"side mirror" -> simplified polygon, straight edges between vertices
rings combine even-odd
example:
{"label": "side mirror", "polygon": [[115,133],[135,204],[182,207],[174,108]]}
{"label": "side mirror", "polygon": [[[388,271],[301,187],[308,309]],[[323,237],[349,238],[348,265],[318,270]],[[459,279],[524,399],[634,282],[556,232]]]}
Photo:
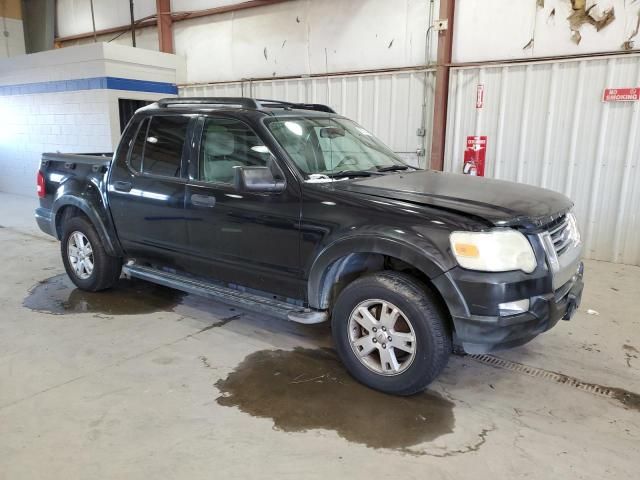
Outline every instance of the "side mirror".
{"label": "side mirror", "polygon": [[284,181],[276,179],[269,167],[234,167],[234,181],[235,187],[238,191],[251,192],[280,192],[284,190],[285,186]]}

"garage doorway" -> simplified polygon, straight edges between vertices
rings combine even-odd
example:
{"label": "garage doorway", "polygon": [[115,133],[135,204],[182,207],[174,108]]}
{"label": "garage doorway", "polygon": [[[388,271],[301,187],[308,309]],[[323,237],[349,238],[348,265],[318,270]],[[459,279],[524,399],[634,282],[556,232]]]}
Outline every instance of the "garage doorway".
{"label": "garage doorway", "polygon": [[119,107],[120,131],[122,133],[130,120],[136,111],[136,110],[152,103],[151,101],[130,99],[123,99],[118,99]]}

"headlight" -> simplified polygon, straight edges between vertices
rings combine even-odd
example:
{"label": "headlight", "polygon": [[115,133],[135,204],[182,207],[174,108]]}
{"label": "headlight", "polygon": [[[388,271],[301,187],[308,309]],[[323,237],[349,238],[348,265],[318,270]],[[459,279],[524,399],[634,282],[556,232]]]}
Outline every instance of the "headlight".
{"label": "headlight", "polygon": [[581,242],[581,237],[576,218],[574,213],[570,211],[567,216],[569,227],[569,234],[572,242],[576,245]]}
{"label": "headlight", "polygon": [[521,270],[528,274],[536,269],[536,259],[530,243],[524,235],[516,230],[503,229],[486,232],[453,232],[450,236],[451,249],[460,266],[467,269],[494,272]]}

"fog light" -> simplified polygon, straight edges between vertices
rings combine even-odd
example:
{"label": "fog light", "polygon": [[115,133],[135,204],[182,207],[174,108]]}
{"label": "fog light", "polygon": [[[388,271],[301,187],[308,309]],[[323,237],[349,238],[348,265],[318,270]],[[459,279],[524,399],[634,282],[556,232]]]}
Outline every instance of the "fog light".
{"label": "fog light", "polygon": [[499,304],[499,310],[501,316],[506,316],[513,315],[525,312],[529,310],[530,304],[529,299],[524,299],[516,301],[503,303]]}

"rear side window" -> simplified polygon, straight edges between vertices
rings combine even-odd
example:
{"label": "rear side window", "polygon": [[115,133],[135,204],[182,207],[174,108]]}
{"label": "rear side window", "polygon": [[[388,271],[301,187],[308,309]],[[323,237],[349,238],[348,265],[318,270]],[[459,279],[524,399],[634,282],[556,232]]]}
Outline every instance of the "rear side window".
{"label": "rear side window", "polygon": [[143,120],[132,147],[129,162],[130,167],[137,172],[168,177],[179,177],[183,152],[187,130],[190,118],[185,116],[158,116]]}

